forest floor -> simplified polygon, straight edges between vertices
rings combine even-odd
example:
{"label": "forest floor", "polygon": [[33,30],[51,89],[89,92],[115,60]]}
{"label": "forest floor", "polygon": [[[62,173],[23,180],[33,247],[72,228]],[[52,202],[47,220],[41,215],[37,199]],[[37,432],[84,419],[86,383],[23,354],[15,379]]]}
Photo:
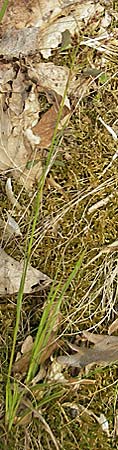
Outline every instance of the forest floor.
{"label": "forest floor", "polygon": [[[1,41],[0,45],[1,63],[0,69],[1,129],[0,156],[0,201],[1,215],[0,230],[1,238],[0,283],[1,358],[0,393],[0,430],[1,436],[0,449],[17,450],[43,449],[84,450],[108,450],[117,448],[118,428],[118,398],[117,389],[118,367],[113,357],[105,357],[97,364],[95,352],[91,353],[93,359],[89,361],[89,350],[102,338],[100,352],[106,352],[105,336],[109,336],[110,349],[114,351],[111,342],[112,336],[116,337],[115,345],[117,345],[118,327],[118,181],[117,160],[118,112],[117,90],[118,82],[118,8],[117,1],[53,2],[23,1],[10,2],[0,26]],[[45,354],[34,375],[40,373],[38,381],[26,383],[29,360],[22,359],[22,347],[29,337],[34,341],[42,315],[45,311],[50,290],[51,280],[56,279],[55,285],[61,282],[56,299],[57,303],[62,290],[81,258],[81,263],[77,273],[71,279],[64,294],[55,322],[51,325],[50,332],[51,336],[45,346]],[[9,368],[17,312],[18,292],[18,276],[16,264],[26,257],[32,224],[36,213],[36,197],[40,185],[39,178],[41,171],[45,171],[45,181],[40,188],[41,196],[32,242],[30,260],[32,266],[43,274],[47,283],[29,280],[29,285],[23,294],[11,372]],[[42,27],[42,50],[29,49],[20,36],[22,30],[37,30]],[[8,381],[9,373],[11,394],[18,389],[13,409],[12,427],[6,412],[6,388]],[[72,356],[77,355],[77,345],[85,358],[85,364],[71,365]],[[47,55],[45,45],[48,27],[55,43]],[[77,20],[77,30],[68,28],[68,24],[59,31],[60,21]],[[61,355],[70,358],[70,363],[61,364],[58,359]],[[44,19],[44,25],[35,23],[40,11]],[[79,7],[85,9],[78,26]],[[13,44],[15,31],[20,34],[17,43]],[[53,315],[54,302],[47,320]],[[35,45],[32,36],[29,45]],[[11,276],[12,262],[15,270]],[[15,362],[19,356],[20,366]],[[30,352],[26,344],[26,355]],[[22,391],[21,401],[17,401]],[[83,16],[88,10],[88,17]],[[62,107],[61,121],[59,116]],[[63,68],[63,73],[57,71]],[[10,263],[9,256],[13,258]]]}

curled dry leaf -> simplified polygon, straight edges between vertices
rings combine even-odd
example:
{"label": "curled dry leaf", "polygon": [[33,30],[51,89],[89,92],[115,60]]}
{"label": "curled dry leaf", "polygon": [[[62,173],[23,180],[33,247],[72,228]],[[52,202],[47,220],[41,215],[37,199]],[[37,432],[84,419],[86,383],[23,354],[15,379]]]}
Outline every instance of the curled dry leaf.
{"label": "curled dry leaf", "polygon": [[15,236],[20,236],[21,238],[22,234],[20,230],[20,228],[18,224],[14,219],[9,213],[7,213],[8,219],[6,223],[4,220],[0,219],[0,227],[2,231],[2,241],[7,239],[12,236],[13,238],[13,234]]}
{"label": "curled dry leaf", "polygon": [[33,344],[33,339],[31,335],[28,335],[24,341],[21,348],[21,353],[24,354],[31,350],[32,350]]}
{"label": "curled dry leaf", "polygon": [[21,354],[19,354],[19,356],[16,360],[13,365],[13,374],[16,375],[14,374],[19,374],[23,376],[25,376],[25,373],[26,375],[28,369],[31,356],[31,350],[29,350],[29,351],[25,353],[21,356]]}
{"label": "curled dry leaf", "polygon": [[45,378],[46,374],[46,369],[42,366],[41,366],[38,372],[34,378],[32,380],[32,385],[34,386],[39,382]]}
{"label": "curled dry leaf", "polygon": [[[15,260],[15,259],[8,255],[7,254],[3,249],[0,249],[0,295],[13,294],[17,292],[18,292],[20,286],[20,282],[23,269],[23,261],[20,262]],[[35,290],[35,286],[39,285],[39,289],[41,284],[44,287],[48,285],[51,281],[51,279],[44,274],[38,270],[34,268],[29,264],[26,276],[25,284],[24,289],[24,293],[32,293],[34,288]]]}
{"label": "curled dry leaf", "polygon": [[4,231],[8,232],[9,235],[12,235],[13,234],[17,236],[22,236],[22,234],[20,230],[20,228],[18,224],[14,218],[7,212],[7,217],[8,217],[6,225],[6,230]]}
{"label": "curled dry leaf", "polygon": [[15,361],[13,367],[13,373],[22,374],[24,376],[26,373],[28,368],[31,355],[31,353],[33,345],[33,339],[31,335],[30,335],[28,336],[27,336],[22,345],[21,350],[21,354],[20,352],[18,353]]}
{"label": "curled dry leaf", "polygon": [[[94,333],[84,332],[84,336],[86,336],[89,340],[95,344],[93,348],[83,349],[82,347],[78,347],[78,351],[79,352],[74,355],[66,356],[61,356],[57,358],[57,361],[61,364],[65,366],[72,366],[81,368],[86,366],[90,364],[98,364],[105,363],[107,364],[112,363],[118,361],[118,337],[114,336],[102,335],[95,335]],[[76,347],[76,352],[77,350],[77,345]]]}
{"label": "curled dry leaf", "polygon": [[[34,134],[40,138],[40,148],[47,148],[50,146],[53,136],[57,121],[58,117],[58,110],[56,106],[56,104],[54,104],[42,117],[41,119],[36,126],[32,129]],[[63,109],[62,115],[61,119],[67,116],[69,109],[65,106]]]}

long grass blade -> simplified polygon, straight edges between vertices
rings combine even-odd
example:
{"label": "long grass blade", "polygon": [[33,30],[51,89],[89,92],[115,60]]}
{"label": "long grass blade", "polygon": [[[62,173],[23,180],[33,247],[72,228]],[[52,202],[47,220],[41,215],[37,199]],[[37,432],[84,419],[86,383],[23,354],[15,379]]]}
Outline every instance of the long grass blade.
{"label": "long grass blade", "polygon": [[1,8],[0,13],[0,22],[1,22],[3,18],[7,8],[9,1],[10,0],[4,0],[4,2]]}

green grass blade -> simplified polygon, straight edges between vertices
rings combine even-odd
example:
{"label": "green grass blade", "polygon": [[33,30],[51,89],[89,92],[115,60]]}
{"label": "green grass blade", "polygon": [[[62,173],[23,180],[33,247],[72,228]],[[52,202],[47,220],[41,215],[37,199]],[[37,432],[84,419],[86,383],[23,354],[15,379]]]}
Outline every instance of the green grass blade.
{"label": "green grass blade", "polygon": [[[59,110],[56,124],[49,153],[47,159],[45,168],[39,182],[38,186],[38,190],[35,202],[34,209],[34,213],[32,217],[33,223],[32,221],[31,232],[29,226],[28,231],[30,233],[30,237],[27,244],[26,241],[26,250],[23,270],[21,279],[20,286],[17,298],[16,317],[16,322],[14,331],[13,342],[8,372],[6,388],[6,421],[10,415],[11,399],[11,391],[10,382],[12,367],[14,356],[18,330],[20,319],[20,315],[25,282],[28,265],[30,261],[33,241],[36,225],[42,198],[42,194],[45,183],[46,178],[48,173],[51,168],[54,161],[54,156],[55,148],[58,143],[57,133],[59,124],[61,117],[66,96],[71,75],[71,71],[73,67],[75,61],[77,49],[74,53],[74,57],[72,59],[72,63],[66,87],[65,88],[64,96],[63,96]],[[44,325],[46,322],[46,318],[49,312],[46,310],[43,317],[41,325],[42,329],[44,328],[43,334],[41,336],[41,327],[38,332],[34,346],[35,351],[34,354],[35,358],[36,358],[38,350],[40,350],[43,342],[43,338],[45,338],[45,334],[47,330],[48,324]],[[31,365],[29,371],[28,376],[28,382],[31,378],[31,373],[35,373],[34,366],[31,371]],[[4,2],[1,12],[1,14],[4,14],[8,3]],[[52,296],[51,301],[50,299],[52,305],[56,296],[56,291]],[[36,369],[36,361],[32,363],[35,364]],[[64,295],[65,290],[62,294]],[[50,311],[51,304],[49,308]],[[60,299],[61,304],[61,296]]]}
{"label": "green grass blade", "polygon": [[42,351],[43,351],[47,344],[55,323],[56,318],[60,309],[61,303],[63,299],[65,293],[74,277],[75,277],[82,263],[84,255],[84,252],[83,252],[76,264],[72,272],[63,286],[57,302],[56,303],[52,312],[52,316],[51,318],[49,314],[60,287],[60,282],[58,285],[53,294],[49,304],[46,307],[43,313],[39,326],[35,340],[33,348],[32,355],[27,376],[26,383],[29,383],[34,376],[35,376],[38,366],[40,362],[40,356]]}
{"label": "green grass blade", "polygon": [[0,20],[1,22],[3,18],[7,8],[9,1],[10,0],[4,0],[4,2],[1,8],[0,13]]}

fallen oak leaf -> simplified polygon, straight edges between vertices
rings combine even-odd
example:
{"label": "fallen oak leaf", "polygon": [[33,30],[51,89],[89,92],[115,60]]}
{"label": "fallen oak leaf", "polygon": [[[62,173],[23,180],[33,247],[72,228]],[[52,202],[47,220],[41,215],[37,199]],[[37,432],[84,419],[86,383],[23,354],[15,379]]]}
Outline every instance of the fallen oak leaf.
{"label": "fallen oak leaf", "polygon": [[[56,103],[51,106],[51,107],[47,112],[43,114],[42,118],[40,120],[37,124],[37,125],[32,128],[33,134],[40,137],[40,141],[39,146],[41,148],[48,148],[50,145],[51,144],[54,133],[55,128],[57,123],[59,110],[58,109]],[[64,106],[61,117],[61,119],[68,115],[69,111],[67,107],[65,106]]]}
{"label": "fallen oak leaf", "polygon": [[[21,277],[23,269],[23,266],[24,262],[22,261],[19,262],[10,256],[1,248],[0,251],[0,295],[13,294],[17,292],[18,292],[20,285]],[[28,266],[25,283],[24,288],[24,293],[29,293],[34,292],[35,288],[35,286],[39,285],[39,289],[42,284],[42,287],[46,287],[51,281],[51,279],[47,276],[37,269],[36,269],[29,264]]]}
{"label": "fallen oak leaf", "polygon": [[105,363],[107,364],[112,363],[118,361],[118,337],[112,336],[103,336],[103,338],[92,348],[84,349],[80,347],[80,349],[78,346],[78,351],[79,352],[74,355],[65,356],[61,356],[57,358],[57,362],[65,366],[72,366],[82,368],[90,364],[98,364]]}
{"label": "fallen oak leaf", "polygon": [[83,336],[89,341],[95,344],[94,347],[94,348],[98,348],[100,347],[101,349],[101,342],[103,343],[104,340],[104,347],[108,348],[108,346],[112,344],[112,345],[117,343],[118,341],[118,337],[116,336],[110,336],[106,334],[106,335],[91,333],[87,331],[83,331]]}

